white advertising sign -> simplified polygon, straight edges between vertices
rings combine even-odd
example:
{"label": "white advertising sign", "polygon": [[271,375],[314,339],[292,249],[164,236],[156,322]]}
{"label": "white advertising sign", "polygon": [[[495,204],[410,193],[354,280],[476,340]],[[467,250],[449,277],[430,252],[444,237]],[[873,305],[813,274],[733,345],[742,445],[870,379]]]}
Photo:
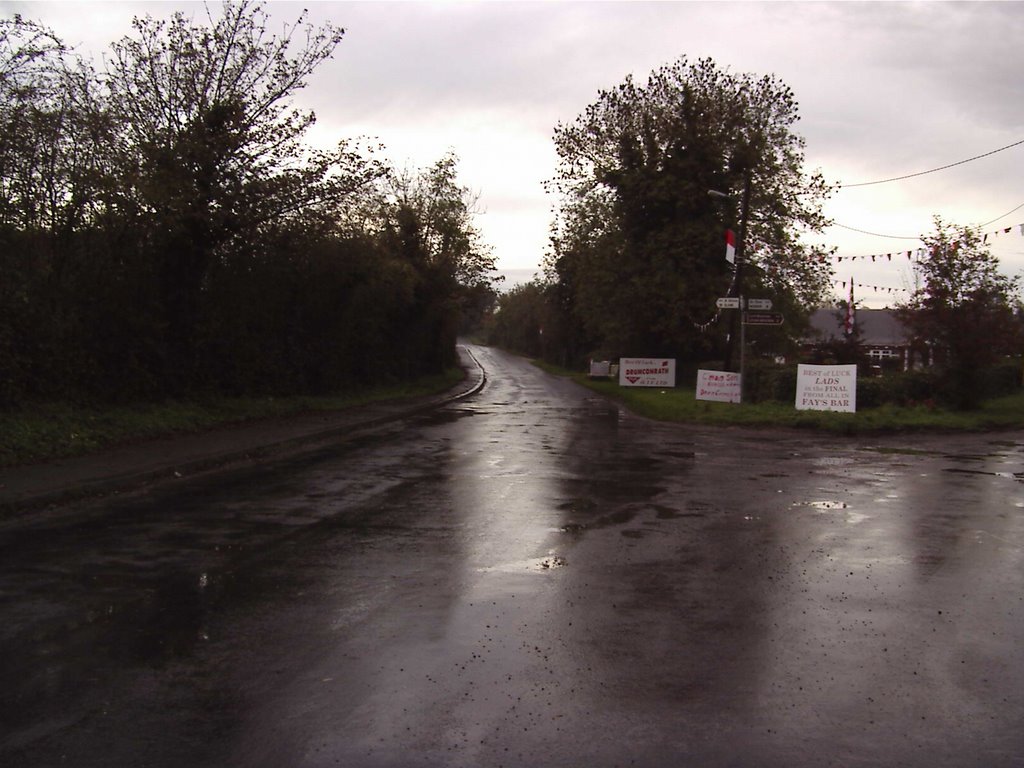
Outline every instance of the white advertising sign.
{"label": "white advertising sign", "polygon": [[741,379],[739,373],[707,370],[698,370],[696,393],[696,399],[721,402],[741,403]]}
{"label": "white advertising sign", "polygon": [[821,366],[800,364],[798,370],[795,406],[797,410],[820,410],[846,412],[856,412],[856,387],[857,365],[841,365]]}
{"label": "white advertising sign", "polygon": [[675,359],[653,358],[621,358],[619,369],[619,386],[658,387],[675,387]]}

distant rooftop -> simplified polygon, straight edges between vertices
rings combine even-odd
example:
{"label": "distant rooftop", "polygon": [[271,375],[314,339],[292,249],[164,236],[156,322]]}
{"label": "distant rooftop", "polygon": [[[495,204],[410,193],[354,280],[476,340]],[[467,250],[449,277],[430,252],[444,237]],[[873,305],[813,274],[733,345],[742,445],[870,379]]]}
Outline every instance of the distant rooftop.
{"label": "distant rooftop", "polygon": [[[888,309],[857,309],[855,316],[856,325],[859,329],[861,343],[876,346],[902,346],[909,343],[909,335],[905,327],[898,319],[894,310]],[[824,342],[842,339],[844,335],[844,310],[833,308],[815,310],[811,316],[806,341]]]}

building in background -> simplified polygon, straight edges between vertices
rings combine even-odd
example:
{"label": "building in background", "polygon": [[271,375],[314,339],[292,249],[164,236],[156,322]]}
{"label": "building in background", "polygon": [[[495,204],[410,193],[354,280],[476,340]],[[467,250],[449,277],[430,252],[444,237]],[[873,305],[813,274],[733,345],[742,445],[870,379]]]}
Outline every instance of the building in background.
{"label": "building in background", "polygon": [[[910,332],[892,309],[871,309],[857,308],[855,314],[855,333],[859,351],[872,363],[887,369],[907,370],[911,368],[931,365],[933,361],[930,348],[915,342]],[[811,355],[847,342],[845,310],[832,308],[814,310],[809,320],[809,328],[801,343],[806,355]]]}

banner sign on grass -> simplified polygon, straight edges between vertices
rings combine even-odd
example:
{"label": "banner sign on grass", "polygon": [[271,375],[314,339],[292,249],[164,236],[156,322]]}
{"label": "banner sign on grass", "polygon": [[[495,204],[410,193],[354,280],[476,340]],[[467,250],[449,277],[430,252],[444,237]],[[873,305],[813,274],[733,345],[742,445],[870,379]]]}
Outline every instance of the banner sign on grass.
{"label": "banner sign on grass", "polygon": [[675,387],[675,359],[652,358],[621,358],[619,369],[619,386],[658,387]]}
{"label": "banner sign on grass", "polygon": [[856,412],[856,387],[857,365],[830,365],[824,366],[799,364],[798,370],[795,406],[797,410],[820,410],[846,412]]}
{"label": "banner sign on grass", "polygon": [[736,403],[741,402],[741,379],[739,373],[708,370],[698,370],[696,393],[696,400],[703,400]]}

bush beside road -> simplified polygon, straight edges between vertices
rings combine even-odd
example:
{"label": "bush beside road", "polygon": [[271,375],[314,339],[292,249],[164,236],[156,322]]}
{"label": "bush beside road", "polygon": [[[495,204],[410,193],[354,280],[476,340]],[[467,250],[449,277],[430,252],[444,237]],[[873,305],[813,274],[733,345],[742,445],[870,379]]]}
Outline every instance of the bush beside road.
{"label": "bush beside road", "polygon": [[425,396],[447,391],[466,375],[461,368],[452,368],[443,374],[421,378],[408,384],[372,387],[321,397],[230,398],[219,397],[193,401],[170,401],[110,407],[92,406],[85,407],[70,403],[41,403],[12,412],[0,413],[0,467],[10,467],[24,464],[87,454],[109,447],[169,436],[196,433],[213,428],[309,413],[340,411],[382,401]]}
{"label": "bush beside road", "polygon": [[[440,376],[428,377],[407,385],[370,388],[329,397],[219,398],[193,402],[165,402],[106,408],[48,403],[0,415],[0,467],[10,467],[92,453],[110,447],[176,435],[201,433],[213,428],[318,412],[329,413],[383,401],[419,397],[447,391],[465,374],[461,369],[452,369]],[[668,389],[622,388],[614,381],[592,380],[587,375],[535,361],[537,366],[615,400],[641,416],[662,421],[711,425],[813,429],[840,434],[849,434],[928,430],[970,431],[1018,428],[1024,426],[1024,392],[988,399],[975,411],[948,410],[928,401],[913,405],[884,404],[877,407],[863,407],[855,414],[796,410],[791,403],[776,401],[736,404],[697,401],[691,387]]]}
{"label": "bush beside road", "polygon": [[791,402],[771,401],[738,404],[698,401],[693,388],[686,386],[669,389],[620,387],[615,381],[590,379],[588,375],[535,361],[536,365],[549,372],[570,378],[589,389],[618,401],[639,415],[661,421],[716,425],[815,429],[838,434],[853,434],[925,430],[971,431],[1016,428],[1024,426],[1024,392],[988,399],[975,411],[955,411],[930,403],[910,405],[887,404],[859,409],[857,413],[838,413],[822,411],[798,411]]}

